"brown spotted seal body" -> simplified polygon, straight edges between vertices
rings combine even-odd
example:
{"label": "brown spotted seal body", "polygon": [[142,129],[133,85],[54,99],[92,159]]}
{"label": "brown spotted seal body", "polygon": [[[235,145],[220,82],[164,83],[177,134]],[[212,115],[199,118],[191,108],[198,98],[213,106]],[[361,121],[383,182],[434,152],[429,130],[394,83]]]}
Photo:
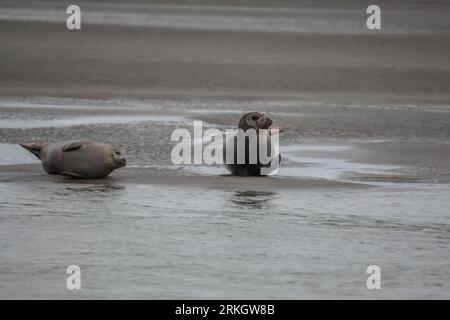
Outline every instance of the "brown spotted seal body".
{"label": "brown spotted seal body", "polygon": [[126,161],[120,150],[114,148],[105,144],[81,140],[58,143],[42,143],[38,142],[28,143],[20,143],[20,145],[35,155],[42,161],[43,169],[50,174],[58,174],[74,178],[95,179],[105,178],[114,170],[126,165]]}

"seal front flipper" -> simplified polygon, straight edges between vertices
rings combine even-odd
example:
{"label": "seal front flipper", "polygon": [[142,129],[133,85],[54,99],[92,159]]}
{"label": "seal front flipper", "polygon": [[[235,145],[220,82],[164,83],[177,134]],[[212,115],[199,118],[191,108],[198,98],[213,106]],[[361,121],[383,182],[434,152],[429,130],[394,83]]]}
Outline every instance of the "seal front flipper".
{"label": "seal front flipper", "polygon": [[74,142],[67,143],[66,145],[64,145],[63,149],[63,152],[71,151],[80,149],[82,147],[83,143],[84,142],[78,141]]}
{"label": "seal front flipper", "polygon": [[73,178],[78,179],[86,179],[88,178],[84,176],[79,174],[66,171],[63,171],[59,173],[64,176]]}
{"label": "seal front flipper", "polygon": [[45,145],[45,143],[35,142],[31,143],[19,143],[20,147],[21,146],[33,154],[38,158],[40,159],[40,155],[42,150]]}

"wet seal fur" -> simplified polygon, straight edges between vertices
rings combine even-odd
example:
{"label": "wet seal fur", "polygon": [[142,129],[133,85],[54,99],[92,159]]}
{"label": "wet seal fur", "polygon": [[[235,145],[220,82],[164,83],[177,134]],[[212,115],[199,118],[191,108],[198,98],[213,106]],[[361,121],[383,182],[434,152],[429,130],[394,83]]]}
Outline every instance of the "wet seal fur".
{"label": "wet seal fur", "polygon": [[33,154],[41,160],[43,168],[48,174],[57,174],[80,179],[99,179],[104,178],[110,174],[113,170],[125,166],[126,162],[125,158],[120,151],[110,146],[92,141],[78,140],[58,143],[43,143],[39,142],[25,143],[18,143],[24,148]]}
{"label": "wet seal fur", "polygon": [[[232,175],[241,176],[264,176],[261,172],[261,168],[266,167],[270,167],[271,163],[265,164],[261,164],[259,157],[259,136],[257,136],[257,145],[255,149],[258,153],[256,164],[250,164],[249,157],[250,143],[249,139],[245,139],[245,163],[241,164],[237,164],[237,138],[236,136],[232,137],[228,139],[234,139],[234,161],[231,165],[226,163],[226,148],[227,142],[225,141],[223,148],[223,158],[226,169],[229,170]],[[255,112],[250,112],[243,115],[240,120],[238,125],[238,129],[242,129],[244,132],[250,129],[254,129],[258,133],[258,129],[268,129],[267,144],[268,153],[270,154],[271,146],[270,134],[277,134],[283,130],[277,129],[270,129],[273,121],[263,113]],[[281,155],[279,155],[279,160],[281,163]]]}

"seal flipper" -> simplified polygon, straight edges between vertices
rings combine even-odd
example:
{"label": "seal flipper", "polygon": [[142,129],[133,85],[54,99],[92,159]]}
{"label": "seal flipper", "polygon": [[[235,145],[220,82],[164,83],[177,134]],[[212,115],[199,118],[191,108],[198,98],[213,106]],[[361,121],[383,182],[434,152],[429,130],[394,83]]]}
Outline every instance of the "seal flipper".
{"label": "seal flipper", "polygon": [[59,173],[62,175],[68,177],[79,179],[86,179],[87,177],[81,175],[76,173],[74,173],[67,171],[63,171]]}
{"label": "seal flipper", "polygon": [[64,146],[62,150],[63,150],[63,152],[71,151],[80,149],[82,147],[83,143],[84,142],[78,141],[74,142],[72,142],[65,145]]}
{"label": "seal flipper", "polygon": [[40,153],[45,144],[43,143],[37,142],[34,142],[30,143],[17,143],[21,146],[33,154],[38,158],[40,159]]}

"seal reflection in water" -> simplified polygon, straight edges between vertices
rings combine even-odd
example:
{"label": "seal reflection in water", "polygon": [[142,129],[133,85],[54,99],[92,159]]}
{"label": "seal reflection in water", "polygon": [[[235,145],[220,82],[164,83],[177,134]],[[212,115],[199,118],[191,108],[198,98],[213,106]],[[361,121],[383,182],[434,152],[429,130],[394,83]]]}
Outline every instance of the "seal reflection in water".
{"label": "seal reflection in water", "polygon": [[[245,140],[245,162],[241,164],[237,162],[237,153],[238,147],[236,134],[228,139],[234,139],[234,149],[233,153],[234,159],[233,163],[227,163],[226,158],[226,149],[229,142],[228,140],[224,143],[223,150],[223,157],[226,168],[230,171],[232,175],[241,176],[261,176],[262,174],[261,168],[270,168],[272,163],[265,164],[261,163],[259,155],[259,137],[258,133],[260,129],[268,129],[267,142],[267,151],[270,156],[272,145],[271,134],[277,134],[283,131],[278,129],[270,129],[273,121],[263,113],[255,112],[250,112],[243,115],[240,120],[238,125],[238,129],[242,129],[244,133],[248,130],[255,130],[257,135],[256,146],[251,147],[251,140],[247,138]],[[256,159],[256,163],[250,163],[250,150],[253,150],[257,152]],[[281,155],[278,155],[280,163],[281,161]]]}
{"label": "seal reflection in water", "polygon": [[243,207],[249,209],[261,209],[268,204],[273,200],[278,198],[278,194],[270,191],[234,191],[231,201],[238,206]]}
{"label": "seal reflection in water", "polygon": [[79,140],[59,143],[44,143],[36,142],[19,144],[23,147],[35,155],[42,161],[43,169],[50,174],[58,174],[74,178],[97,179],[104,178],[109,175],[112,171],[126,165],[126,160],[120,151],[110,146],[90,141]]}

